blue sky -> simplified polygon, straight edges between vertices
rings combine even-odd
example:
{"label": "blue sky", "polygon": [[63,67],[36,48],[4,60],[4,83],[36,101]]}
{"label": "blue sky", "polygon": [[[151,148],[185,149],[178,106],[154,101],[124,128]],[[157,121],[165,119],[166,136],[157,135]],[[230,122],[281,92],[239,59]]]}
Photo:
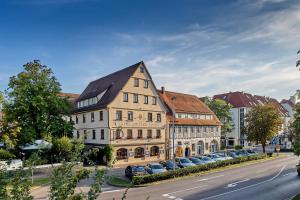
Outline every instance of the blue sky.
{"label": "blue sky", "polygon": [[44,64],[52,68],[61,85],[64,92],[81,93],[88,83],[93,80],[122,68],[143,60],[149,69],[157,87],[164,86],[169,90],[195,94],[201,96],[211,95],[231,91],[243,91],[279,98],[287,98],[299,89],[300,73],[295,66],[300,38],[300,2],[296,0],[238,0],[234,1],[212,0],[188,0],[184,1],[172,0],[157,1],[153,0],[146,1],[136,0],[121,1],[111,0],[1,0],[0,5],[0,92],[7,88],[9,77],[20,72],[23,64],[34,59],[39,59]]}

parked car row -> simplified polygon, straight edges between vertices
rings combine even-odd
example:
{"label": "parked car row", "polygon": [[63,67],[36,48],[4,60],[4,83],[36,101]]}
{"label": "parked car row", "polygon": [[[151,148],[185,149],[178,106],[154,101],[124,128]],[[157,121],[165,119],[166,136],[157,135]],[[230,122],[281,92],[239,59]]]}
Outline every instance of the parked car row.
{"label": "parked car row", "polygon": [[237,150],[225,152],[212,153],[210,154],[199,156],[195,156],[187,158],[188,157],[183,157],[175,158],[175,164],[173,160],[162,161],[158,163],[152,163],[148,164],[145,166],[140,165],[132,166],[128,166],[125,170],[125,175],[130,179],[134,176],[138,176],[148,174],[156,174],[165,172],[169,170],[177,169],[187,167],[200,165],[217,162],[217,161],[221,161],[228,160],[244,156],[248,156],[257,154],[257,153],[250,149],[246,150]]}

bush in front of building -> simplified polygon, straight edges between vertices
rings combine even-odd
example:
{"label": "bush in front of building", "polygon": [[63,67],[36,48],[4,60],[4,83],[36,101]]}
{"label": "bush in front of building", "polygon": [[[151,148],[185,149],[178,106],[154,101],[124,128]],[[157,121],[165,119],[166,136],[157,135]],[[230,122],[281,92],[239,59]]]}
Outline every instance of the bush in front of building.
{"label": "bush in front of building", "polygon": [[8,151],[4,149],[0,149],[0,161],[3,160],[7,160],[11,159],[15,157],[13,154]]}
{"label": "bush in front of building", "polygon": [[237,164],[248,161],[256,160],[266,158],[266,154],[259,154],[257,155],[247,156],[236,158],[231,160],[219,161],[218,162],[195,166],[183,168],[174,171],[172,170],[164,173],[156,174],[152,174],[141,176],[134,176],[131,182],[135,185],[139,185],[154,182],[168,179],[176,177],[180,177],[190,175],[188,174],[198,173],[203,171],[207,171],[213,169],[230,165]]}
{"label": "bush in front of building", "polygon": [[234,148],[235,150],[239,150],[243,149],[243,146],[241,145],[235,145]]}

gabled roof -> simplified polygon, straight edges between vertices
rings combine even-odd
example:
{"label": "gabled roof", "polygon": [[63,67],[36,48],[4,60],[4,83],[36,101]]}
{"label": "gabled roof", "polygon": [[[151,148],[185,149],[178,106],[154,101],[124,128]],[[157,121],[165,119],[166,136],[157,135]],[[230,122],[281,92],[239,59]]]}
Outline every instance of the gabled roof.
{"label": "gabled roof", "polygon": [[133,65],[113,73],[101,78],[91,82],[89,84],[82,93],[77,100],[77,102],[91,98],[95,97],[100,94],[104,92],[105,92],[100,100],[96,104],[89,106],[88,106],[73,110],[73,112],[78,112],[91,110],[99,108],[103,108],[105,107],[114,100],[117,95],[128,81],[130,77],[131,77],[138,67],[142,66],[141,65],[145,67],[143,61],[142,61]]}
{"label": "gabled roof", "polygon": [[213,99],[221,99],[232,105],[234,108],[245,107],[252,107],[260,105],[271,104],[272,104],[277,107],[281,114],[285,116],[289,116],[287,111],[276,99],[264,96],[254,95],[248,93],[242,92],[236,91],[238,92],[231,92],[222,94],[214,95]]}
{"label": "gabled roof", "polygon": [[67,99],[71,105],[73,107],[70,109],[74,109],[76,106],[76,102],[80,95],[81,94],[69,93],[64,93],[62,92],[57,95],[60,97],[62,97]]}
{"label": "gabled roof", "polygon": [[[167,91],[162,92],[162,90],[158,90],[158,92],[161,98],[171,110],[174,105],[175,112],[178,113],[190,113],[209,114],[214,114],[209,108],[206,104],[203,103],[197,96],[193,95],[180,93]],[[177,99],[172,102],[172,97],[174,97]]]}
{"label": "gabled roof", "polygon": [[[220,121],[207,105],[202,102],[197,96],[193,95],[186,94],[174,92],[166,91],[163,88],[162,90],[158,90],[158,92],[162,101],[163,101],[165,105],[168,109],[167,115],[169,121],[172,121],[172,108],[174,107],[175,112],[177,113],[198,114],[204,114],[213,115],[213,119],[209,120],[197,119],[176,118],[176,119],[175,123],[179,125],[221,125]],[[174,96],[176,100],[172,101],[172,99]]]}

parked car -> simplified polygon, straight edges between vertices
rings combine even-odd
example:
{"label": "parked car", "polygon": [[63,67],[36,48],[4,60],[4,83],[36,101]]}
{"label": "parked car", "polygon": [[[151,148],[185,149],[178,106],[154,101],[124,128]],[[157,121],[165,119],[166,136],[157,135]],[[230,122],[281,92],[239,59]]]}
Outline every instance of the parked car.
{"label": "parked car", "polygon": [[180,168],[178,165],[171,160],[166,160],[168,161],[163,161],[159,163],[161,164],[168,170],[173,170],[175,166],[175,170]]}
{"label": "parked car", "polygon": [[186,158],[182,157],[178,158],[176,158],[176,162],[178,166],[182,168],[192,166],[196,166],[193,162]]}
{"label": "parked car", "polygon": [[148,174],[148,173],[145,168],[146,167],[137,165],[135,166],[129,166],[125,169],[125,173],[126,177],[129,177],[127,178],[132,179],[133,176],[140,176]]}
{"label": "parked car", "polygon": [[204,162],[204,164],[212,163],[216,162],[216,161],[206,156],[201,156],[197,158],[201,159],[200,160]]}
{"label": "parked car", "polygon": [[158,163],[150,163],[152,164],[148,164],[146,167],[147,172],[150,174],[155,174],[162,173],[167,171],[165,167],[162,165]]}
{"label": "parked car", "polygon": [[241,150],[237,151],[237,154],[241,156],[249,156],[250,155],[247,151],[243,149],[244,150]]}
{"label": "parked car", "polygon": [[243,156],[239,154],[235,151],[231,151],[227,153],[230,157],[235,158],[237,158]]}
{"label": "parked car", "polygon": [[227,160],[225,158],[220,156],[217,154],[211,153],[213,154],[209,154],[206,156],[216,161],[220,161]]}
{"label": "parked car", "polygon": [[200,159],[195,157],[188,158],[190,159],[188,160],[192,161],[192,163],[194,163],[196,165],[200,165],[205,164],[205,162],[201,160]]}
{"label": "parked car", "polygon": [[257,155],[259,153],[257,153],[251,149],[248,149],[246,150],[248,154],[253,155]]}
{"label": "parked car", "polygon": [[230,156],[226,154],[228,153],[221,152],[219,153],[215,153],[218,155],[223,158],[225,159],[223,160],[229,160],[234,159]]}

